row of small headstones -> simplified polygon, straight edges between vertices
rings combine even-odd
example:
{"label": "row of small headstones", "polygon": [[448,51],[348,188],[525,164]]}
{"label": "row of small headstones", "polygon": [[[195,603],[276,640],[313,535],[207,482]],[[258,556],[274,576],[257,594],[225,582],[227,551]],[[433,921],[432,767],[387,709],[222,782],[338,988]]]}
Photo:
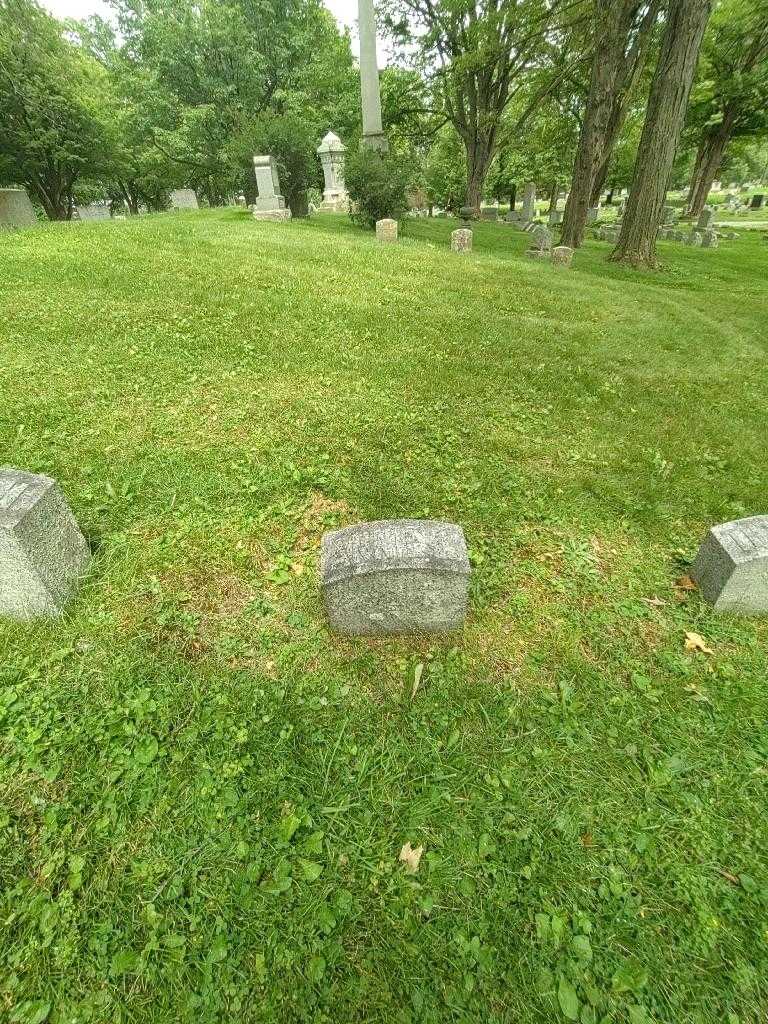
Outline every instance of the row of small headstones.
{"label": "row of small headstones", "polygon": [[[682,242],[690,246],[701,246],[707,248],[717,248],[719,238],[735,239],[739,237],[738,233],[719,233],[713,229],[709,229],[703,232],[692,230],[688,232],[672,228],[661,228],[657,236],[663,240],[670,240]],[[600,227],[593,233],[593,237],[599,240],[617,243],[619,235],[619,226],[606,225]]]}
{"label": "row of small headstones", "polygon": [[[465,618],[471,569],[464,532],[459,525],[429,520],[401,519],[358,524],[325,533],[321,539],[320,579],[329,625],[337,632],[353,635],[382,635],[404,633],[444,633],[461,627]],[[7,467],[0,470],[0,615],[22,620],[60,615],[89,567],[91,551],[56,482],[49,477]],[[752,614],[768,613],[768,516],[758,516],[719,525],[709,531],[689,572],[704,597],[719,611]]]}
{"label": "row of small headstones", "polygon": [[[550,259],[554,266],[571,267],[574,251],[571,247],[563,246],[552,247],[552,234],[545,226],[531,223],[524,229],[532,234],[532,243],[526,254],[529,258]],[[469,228],[458,228],[450,234],[450,250],[457,253],[471,253],[473,241],[473,231]],[[398,242],[398,222],[392,219],[386,218],[376,222],[376,236],[378,241],[385,243]]]}

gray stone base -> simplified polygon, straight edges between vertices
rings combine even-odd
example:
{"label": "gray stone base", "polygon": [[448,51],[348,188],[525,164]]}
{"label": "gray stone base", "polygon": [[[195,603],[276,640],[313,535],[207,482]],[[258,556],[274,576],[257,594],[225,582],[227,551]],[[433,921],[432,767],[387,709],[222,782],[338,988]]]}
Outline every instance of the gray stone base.
{"label": "gray stone base", "polygon": [[254,209],[252,215],[255,220],[260,221],[286,221],[290,220],[292,215],[290,209],[286,208],[277,210],[262,210]]}
{"label": "gray stone base", "polygon": [[525,252],[525,255],[529,258],[543,260],[549,260],[551,254],[550,250],[544,249],[530,249]]}

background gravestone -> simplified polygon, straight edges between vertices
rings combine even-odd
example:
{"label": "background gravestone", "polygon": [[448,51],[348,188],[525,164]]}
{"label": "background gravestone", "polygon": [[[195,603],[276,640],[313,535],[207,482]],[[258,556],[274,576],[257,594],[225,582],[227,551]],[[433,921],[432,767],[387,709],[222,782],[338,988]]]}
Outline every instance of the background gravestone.
{"label": "background gravestone", "polygon": [[543,225],[537,225],[531,233],[532,239],[530,248],[526,251],[526,255],[531,258],[549,259],[552,245],[552,234],[548,228]]}
{"label": "background gravestone", "polygon": [[20,619],[59,615],[91,558],[88,546],[55,481],[48,477],[5,467],[0,469],[0,614]]}
{"label": "background gravestone", "polygon": [[566,268],[571,266],[574,252],[573,248],[566,246],[558,246],[552,249],[551,258],[552,264],[555,266]]}
{"label": "background gravestone", "polygon": [[385,218],[376,222],[376,237],[379,242],[389,243],[398,241],[398,223],[395,219]]}
{"label": "background gravestone", "polygon": [[269,155],[253,155],[254,172],[259,193],[253,208],[253,217],[257,220],[269,220],[282,221],[291,219],[291,210],[286,207],[285,199],[280,193],[280,188],[277,164],[274,158]]}
{"label": "background gravestone", "polygon": [[21,189],[5,189],[0,189],[0,230],[21,228],[37,224],[37,218],[31,202],[25,190]]}
{"label": "background gravestone", "polygon": [[703,231],[709,228],[714,216],[714,210],[710,207],[705,207],[700,214],[696,226],[696,231]]}
{"label": "background gravestone", "polygon": [[451,250],[455,252],[469,252],[472,248],[473,233],[471,229],[465,228],[461,228],[453,231],[450,236],[451,246]]}
{"label": "background gravestone", "polygon": [[172,209],[199,209],[198,201],[195,192],[191,189],[176,189],[171,191],[170,198],[170,205]]}
{"label": "background gravestone", "polygon": [[346,148],[336,134],[329,131],[322,140],[320,145],[316,151],[320,159],[323,172],[325,185],[322,202],[320,207],[321,211],[346,212],[349,204],[349,197],[345,187],[344,176],[344,165]]}
{"label": "background gravestone", "polygon": [[458,525],[442,522],[406,519],[365,523],[326,533],[322,538],[321,577],[326,607],[331,627],[338,632],[355,635],[376,635],[447,632],[460,628],[465,618],[470,567],[464,533]]}
{"label": "background gravestone", "polygon": [[698,585],[703,597],[718,611],[747,614],[768,614],[768,516],[755,516],[718,525],[712,528],[703,542],[690,571],[690,576]]}
{"label": "background gravestone", "polygon": [[79,206],[75,207],[78,219],[83,221],[88,220],[109,220],[111,217],[109,206],[103,203],[94,203],[83,206]]}
{"label": "background gravestone", "polygon": [[536,186],[534,182],[528,182],[525,187],[522,205],[522,209],[521,218],[524,223],[530,222],[535,218]]}

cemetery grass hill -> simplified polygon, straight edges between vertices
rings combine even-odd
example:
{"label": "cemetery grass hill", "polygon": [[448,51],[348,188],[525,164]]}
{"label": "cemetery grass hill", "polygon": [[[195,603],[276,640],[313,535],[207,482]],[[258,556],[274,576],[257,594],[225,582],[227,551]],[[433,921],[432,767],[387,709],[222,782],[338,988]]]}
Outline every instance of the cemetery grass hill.
{"label": "cemetery grass hill", "polygon": [[[82,224],[53,223],[0,235],[1,462],[56,478],[94,557],[62,618],[0,623],[0,1019],[19,1024],[51,1022],[555,1022],[630,1024],[759,1024],[768,1015],[767,620],[715,614],[688,577],[699,543],[711,525],[767,511],[766,247],[756,230],[713,251],[660,240],[658,271],[644,274],[606,260],[612,244],[588,237],[568,270],[524,256],[530,237],[501,223],[475,222],[472,252],[450,252],[451,219],[407,219],[394,246],[329,213],[277,224],[232,206]],[[449,637],[359,638],[329,632],[318,585],[322,533],[358,522],[396,518],[437,519],[462,524],[472,566],[467,624]]]}

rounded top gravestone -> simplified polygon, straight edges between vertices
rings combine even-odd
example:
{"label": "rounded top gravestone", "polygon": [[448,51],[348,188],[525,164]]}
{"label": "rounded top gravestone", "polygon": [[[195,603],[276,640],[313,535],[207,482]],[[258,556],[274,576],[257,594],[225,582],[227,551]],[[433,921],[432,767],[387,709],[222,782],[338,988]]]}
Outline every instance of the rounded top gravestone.
{"label": "rounded top gravestone", "polygon": [[426,520],[400,519],[359,524],[325,534],[322,539],[321,578],[329,621],[334,630],[345,634],[374,635],[447,632],[459,628],[465,617],[470,567],[465,538],[460,526],[445,522]]}

